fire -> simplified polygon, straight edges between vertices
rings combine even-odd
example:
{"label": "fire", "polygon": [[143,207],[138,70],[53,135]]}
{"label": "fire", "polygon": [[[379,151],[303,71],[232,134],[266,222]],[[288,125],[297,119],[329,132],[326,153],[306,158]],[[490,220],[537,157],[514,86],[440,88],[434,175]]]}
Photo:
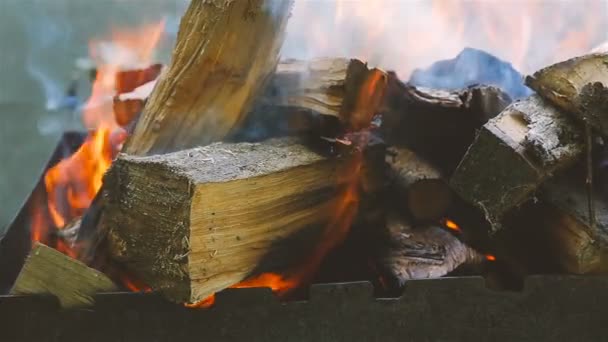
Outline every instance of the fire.
{"label": "fire", "polygon": [[103,174],[110,165],[113,155],[112,147],[109,142],[110,129],[103,123],[97,130],[90,134],[79,150],[70,157],[61,161],[55,166],[47,171],[44,177],[45,186],[48,196],[48,209],[54,225],[60,229],[64,227],[71,219],[81,216],[88,207],[101,186]]}
{"label": "fire", "polygon": [[[380,78],[380,73],[373,73],[361,89],[356,108],[349,118],[353,127],[362,131],[351,136],[348,146],[352,147],[351,153],[344,164],[337,172],[337,182],[341,185],[341,189],[337,195],[334,204],[331,208],[331,216],[322,236],[308,258],[301,265],[297,265],[283,274],[273,273],[263,273],[231,286],[231,288],[247,288],[264,287],[272,289],[272,291],[280,296],[286,296],[293,290],[310,282],[327,254],[346,239],[358,210],[360,199],[360,189],[364,186],[363,177],[363,151],[369,140],[369,129],[374,114],[373,111],[382,95],[372,90],[377,89],[378,82],[387,81]],[[216,297],[213,295],[201,301],[193,304],[185,304],[190,308],[207,308],[213,305]]]}
{"label": "fire", "polygon": [[462,231],[459,225],[453,221],[449,219],[444,219],[443,222],[442,222],[445,227],[456,232],[461,233]]}
{"label": "fire", "polygon": [[488,254],[486,256],[486,260],[491,261],[496,261],[496,257],[494,255]]}
{"label": "fire", "polygon": [[211,295],[205,299],[195,303],[191,304],[184,304],[185,307],[190,308],[197,308],[195,309],[202,308],[208,308],[212,306],[215,302],[215,295]]}
{"label": "fire", "polygon": [[92,92],[83,110],[83,123],[91,132],[77,151],[48,170],[44,176],[44,183],[47,196],[47,203],[35,209],[32,215],[31,236],[32,240],[48,244],[73,258],[78,256],[74,248],[65,241],[52,235],[54,231],[63,229],[70,221],[83,215],[102,186],[102,178],[126,138],[125,132],[115,121],[111,100],[116,93],[116,82],[117,74],[121,69],[150,65],[155,47],[159,41],[164,28],[164,22],[160,22],[137,29],[114,31],[110,41],[92,41],[90,45],[91,56],[98,64],[96,78],[92,86]]}

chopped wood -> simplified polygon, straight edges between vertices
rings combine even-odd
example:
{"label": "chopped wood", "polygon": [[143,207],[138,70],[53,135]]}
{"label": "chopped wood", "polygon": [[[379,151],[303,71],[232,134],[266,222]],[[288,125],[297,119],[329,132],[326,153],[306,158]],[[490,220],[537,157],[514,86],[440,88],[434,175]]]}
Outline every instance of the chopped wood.
{"label": "chopped wood", "polygon": [[608,273],[608,201],[597,193],[593,194],[596,214],[595,226],[590,223],[588,212],[588,200],[586,190],[584,186],[584,176],[577,179],[572,177],[562,177],[550,182],[544,186],[541,199],[543,205],[538,214],[541,219],[539,228],[546,239],[546,244],[551,250],[552,257],[558,262],[563,271],[577,274]]}
{"label": "chopped wood", "polygon": [[554,172],[570,165],[582,155],[584,146],[580,132],[570,121],[567,116],[547,104],[539,96],[534,96],[514,103],[504,110],[501,114],[484,125],[450,180],[450,185],[463,199],[481,209],[487,218],[493,225],[493,230],[499,229],[501,218],[509,211],[530,198],[539,185]]}
{"label": "chopped wood", "polygon": [[452,193],[447,183],[438,170],[433,166],[424,160],[420,158],[413,152],[405,148],[390,147],[387,151],[387,163],[389,164],[393,179],[393,183],[399,198],[404,204],[397,206],[401,208],[407,208],[409,212],[416,221],[421,222],[436,222],[444,216],[450,206],[452,199]]}
{"label": "chopped wood", "polygon": [[293,0],[253,0],[247,1],[218,0],[214,1],[192,1],[181,21],[178,37],[170,65],[160,78],[133,133],[126,143],[124,151],[134,155],[146,155],[184,149],[206,144],[223,138],[241,121],[251,108],[252,102],[264,88],[266,82],[277,66],[279,53]]}
{"label": "chopped wood", "polygon": [[[332,214],[336,214],[336,195],[348,178],[343,168],[351,164],[349,154],[331,158],[320,155],[293,139],[276,139],[258,143],[216,143],[203,147],[161,155],[143,157],[120,154],[104,178],[106,206],[101,223],[108,231],[111,254],[151,287],[164,293],[173,301],[193,303],[202,300],[215,292],[237,283],[264,270],[276,271],[293,263],[295,259],[307,255],[316,244]],[[374,175],[373,168],[383,167],[383,150],[377,163],[364,164],[365,175]]]}
{"label": "chopped wood", "polygon": [[558,63],[543,69],[526,78],[526,84],[535,90],[540,95],[561,109],[572,114],[580,120],[587,120],[593,127],[604,135],[608,137],[608,115],[605,109],[608,101],[606,96],[608,92],[605,88],[608,84],[608,53],[594,53]]}
{"label": "chopped wood", "polygon": [[[309,61],[293,60],[293,59],[281,61],[269,86],[262,98],[262,103],[268,106],[277,107],[288,107],[298,110],[308,110],[319,114],[337,117],[348,129],[357,130],[369,126],[372,116],[376,114],[384,94],[387,82],[387,75],[381,70],[368,68],[366,64],[357,59],[335,58],[321,58]],[[362,108],[361,102],[365,96],[370,103]]]}
{"label": "chopped wood", "polygon": [[470,264],[480,264],[484,261],[485,257],[467,246],[451,233],[437,226],[414,227],[404,219],[396,215],[389,215],[385,229],[386,246],[383,248],[377,261],[379,268],[393,286],[401,286],[408,280],[415,279],[436,278],[446,275],[461,265]]}
{"label": "chopped wood", "polygon": [[495,116],[510,103],[511,99],[498,88],[486,86],[480,86],[468,88],[457,91],[449,91],[417,87],[401,83],[394,74],[389,74],[389,82],[385,104],[382,126],[382,131],[385,138],[390,145],[407,147],[435,165],[446,175],[450,175],[454,170],[475,138],[476,131],[491,118]]}
{"label": "chopped wood", "polygon": [[97,293],[115,291],[117,288],[113,282],[101,272],[88,267],[84,264],[65,255],[54,249],[39,243],[35,243],[11,291],[12,295],[50,294],[57,297],[62,307],[69,308],[90,306],[94,304],[93,296]]}

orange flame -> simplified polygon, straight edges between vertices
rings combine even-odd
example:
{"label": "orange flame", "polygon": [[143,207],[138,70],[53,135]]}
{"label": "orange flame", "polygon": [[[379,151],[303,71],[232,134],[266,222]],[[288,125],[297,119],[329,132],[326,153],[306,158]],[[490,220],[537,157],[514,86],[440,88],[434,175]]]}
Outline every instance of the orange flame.
{"label": "orange flame", "polygon": [[208,308],[212,306],[215,302],[215,295],[212,295],[200,301],[195,303],[189,304],[188,303],[184,304],[185,307],[193,309]]}
{"label": "orange flame", "polygon": [[449,219],[444,219],[443,222],[442,222],[445,227],[456,232],[461,233],[462,231],[459,225],[453,221]]}
{"label": "orange flame", "polygon": [[496,257],[494,255],[488,254],[486,256],[486,260],[491,261],[496,261]]}
{"label": "orange flame", "polygon": [[[164,21],[138,29],[117,31],[113,33],[111,42],[92,41],[90,45],[91,55],[98,65],[96,78],[92,86],[92,92],[84,108],[82,121],[91,132],[79,149],[68,158],[64,159],[48,170],[44,176],[44,183],[47,195],[48,222],[44,208],[36,208],[32,214],[31,235],[32,240],[48,244],[70,256],[77,257],[75,249],[59,238],[52,239],[51,235],[54,229],[62,229],[72,220],[84,214],[102,185],[102,178],[127,136],[115,121],[112,105],[112,99],[116,92],[116,82],[117,74],[121,69],[150,64],[154,48],[159,41],[164,28]],[[100,46],[113,47],[109,56]]]}
{"label": "orange flame", "polygon": [[[353,149],[351,154],[337,172],[337,181],[342,188],[335,200],[334,205],[330,206],[331,216],[323,234],[318,243],[305,263],[289,270],[285,274],[269,273],[263,273],[231,286],[231,288],[244,288],[267,287],[280,296],[287,295],[293,290],[311,281],[326,255],[338,245],[344,241],[348,234],[357,212],[359,205],[360,196],[359,191],[363,185],[363,151],[369,140],[369,132],[364,129],[370,128],[375,108],[379,103],[378,99],[381,95],[376,91],[384,88],[378,88],[378,82],[382,81],[380,72],[372,74],[361,89],[356,107],[349,119],[353,128],[363,129],[358,136],[353,136],[355,140],[351,145]],[[185,304],[190,308],[207,308],[213,305],[216,296],[212,295],[202,301],[192,304]]]}

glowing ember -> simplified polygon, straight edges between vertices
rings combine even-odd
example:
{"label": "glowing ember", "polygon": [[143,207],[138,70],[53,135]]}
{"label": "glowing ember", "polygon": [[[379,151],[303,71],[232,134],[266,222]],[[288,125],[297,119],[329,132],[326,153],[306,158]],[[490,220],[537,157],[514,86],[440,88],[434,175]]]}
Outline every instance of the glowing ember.
{"label": "glowing ember", "polygon": [[[83,215],[102,185],[102,178],[126,138],[126,134],[115,121],[112,106],[112,99],[116,92],[116,75],[121,69],[150,64],[153,51],[159,40],[165,24],[161,22],[139,29],[113,32],[111,42],[93,41],[90,45],[91,56],[98,63],[96,78],[92,86],[92,93],[83,110],[83,122],[91,132],[79,149],[68,158],[63,160],[47,171],[43,178],[47,196],[46,208],[37,207],[32,214],[31,239],[47,244],[72,257],[78,257],[76,251],[63,240],[53,236],[55,229],[61,230],[72,220]],[[109,46],[113,47],[110,59],[106,50]]]}
{"label": "glowing ember", "polygon": [[459,233],[462,232],[462,231],[458,224],[457,224],[453,221],[449,219],[444,219],[443,221],[443,225],[447,228],[454,231]]}
{"label": "glowing ember", "polygon": [[493,255],[489,254],[487,255],[486,256],[486,260],[491,261],[496,261],[496,257]]}
{"label": "glowing ember", "polygon": [[211,295],[205,299],[196,303],[190,304],[184,304],[185,307],[190,308],[208,308],[212,306],[215,302],[215,295]]}

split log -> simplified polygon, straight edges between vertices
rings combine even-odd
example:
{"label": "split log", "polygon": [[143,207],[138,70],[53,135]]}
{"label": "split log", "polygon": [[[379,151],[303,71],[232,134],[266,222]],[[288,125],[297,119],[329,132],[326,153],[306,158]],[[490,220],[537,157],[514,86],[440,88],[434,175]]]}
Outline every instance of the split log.
{"label": "split log", "polygon": [[[264,271],[276,271],[293,264],[297,259],[307,255],[317,242],[332,214],[337,213],[336,196],[347,179],[344,168],[351,164],[349,155],[345,154],[341,157],[329,158],[314,152],[292,139],[277,139],[259,143],[216,143],[203,147],[162,155],[143,157],[120,154],[104,178],[106,205],[101,225],[108,229],[111,254],[154,289],[162,291],[173,301],[193,303],[201,300],[218,291]],[[365,164],[366,174],[373,175],[372,168],[383,165],[384,151],[373,153],[368,156],[381,159]]]}
{"label": "split log", "polygon": [[109,292],[118,290],[114,283],[102,273],[88,267],[84,264],[67,256],[56,250],[39,243],[35,243],[11,291],[13,295],[47,294],[56,295],[62,307],[69,308],[89,306],[93,305],[93,295],[102,292]]}
{"label": "split log", "polygon": [[445,175],[450,175],[454,170],[475,138],[476,131],[491,118],[495,116],[510,103],[509,97],[497,88],[484,86],[472,87],[457,91],[449,91],[415,87],[411,85],[401,83],[394,74],[390,73],[382,125],[383,136],[390,145],[407,147],[422,157],[436,165]]}
{"label": "split log", "polygon": [[400,205],[399,208],[407,208],[414,219],[420,222],[436,222],[444,216],[450,206],[452,199],[452,195],[451,190],[439,171],[433,166],[408,149],[392,147],[387,150],[387,162],[390,167],[392,181],[397,191],[399,199],[405,203],[405,205]]}
{"label": "split log", "polygon": [[394,287],[402,286],[408,280],[415,279],[436,278],[446,275],[462,265],[480,264],[485,260],[484,256],[467,246],[451,233],[437,226],[414,227],[401,217],[393,215],[387,218],[386,229],[386,243],[377,261],[380,270]]}
{"label": "split log", "polygon": [[267,0],[237,1],[230,0],[204,1],[192,1],[181,21],[178,37],[171,64],[159,80],[133,133],[126,143],[124,151],[134,155],[146,155],[184,149],[216,141],[226,136],[243,118],[251,108],[252,102],[264,88],[266,82],[277,66],[279,50],[282,44],[286,24],[294,0],[271,1]]}
{"label": "split log", "polygon": [[[262,127],[275,133],[286,129],[289,134],[312,131],[315,119],[312,115],[322,115],[336,118],[341,124],[342,128],[349,130],[358,130],[368,126],[372,115],[376,114],[381,102],[386,86],[386,74],[378,69],[369,69],[366,64],[356,59],[336,58],[322,58],[309,61],[293,60],[293,59],[281,61],[264,92],[256,102],[255,108],[249,113],[241,131],[259,131]],[[140,113],[156,82],[151,81],[127,93],[118,95],[114,100],[114,110],[118,123],[125,126]],[[370,100],[369,109],[360,107],[360,96],[367,96]],[[241,135],[252,135],[246,133]]]}
{"label": "split log", "polygon": [[585,187],[585,168],[577,165],[574,170],[569,170],[565,173],[546,181],[538,192],[537,198],[529,201],[506,216],[501,232],[492,236],[492,248],[500,259],[509,265],[512,272],[520,277],[535,274],[561,273],[580,274],[608,273],[608,203],[598,190],[594,195],[594,209],[596,213],[596,226],[590,224],[587,193]]}
{"label": "split log", "polygon": [[604,135],[608,136],[608,98],[608,89],[604,88],[608,85],[608,53],[597,53],[571,59],[545,68],[526,78],[526,83],[540,95],[561,109],[574,115],[580,120],[587,120],[593,127]]}
{"label": "split log", "polygon": [[594,194],[594,209],[596,213],[595,227],[590,223],[588,207],[588,198],[584,183],[584,174],[578,174],[576,178],[570,177],[563,177],[551,182],[544,186],[541,198],[542,204],[538,214],[540,219],[540,234],[545,237],[547,245],[553,258],[559,265],[562,271],[578,274],[601,273],[608,273],[608,202],[604,197]]}
{"label": "split log", "polygon": [[487,220],[493,224],[493,230],[500,229],[500,221],[507,212],[527,200],[544,180],[554,172],[572,164],[582,153],[584,149],[581,136],[577,128],[573,126],[568,117],[547,104],[536,95],[527,99],[516,102],[504,110],[501,114],[484,125],[450,180],[450,185],[464,200],[480,208],[484,213]]}
{"label": "split log", "polygon": [[[319,114],[337,117],[348,129],[357,130],[367,127],[380,104],[385,92],[387,77],[385,73],[378,69],[369,69],[366,64],[357,59],[335,58],[323,58],[310,61],[286,60],[279,63],[275,74],[268,88],[262,98],[262,104],[274,107],[287,107],[299,110],[308,110]],[[360,104],[364,97],[368,97],[369,105],[363,109]]]}

